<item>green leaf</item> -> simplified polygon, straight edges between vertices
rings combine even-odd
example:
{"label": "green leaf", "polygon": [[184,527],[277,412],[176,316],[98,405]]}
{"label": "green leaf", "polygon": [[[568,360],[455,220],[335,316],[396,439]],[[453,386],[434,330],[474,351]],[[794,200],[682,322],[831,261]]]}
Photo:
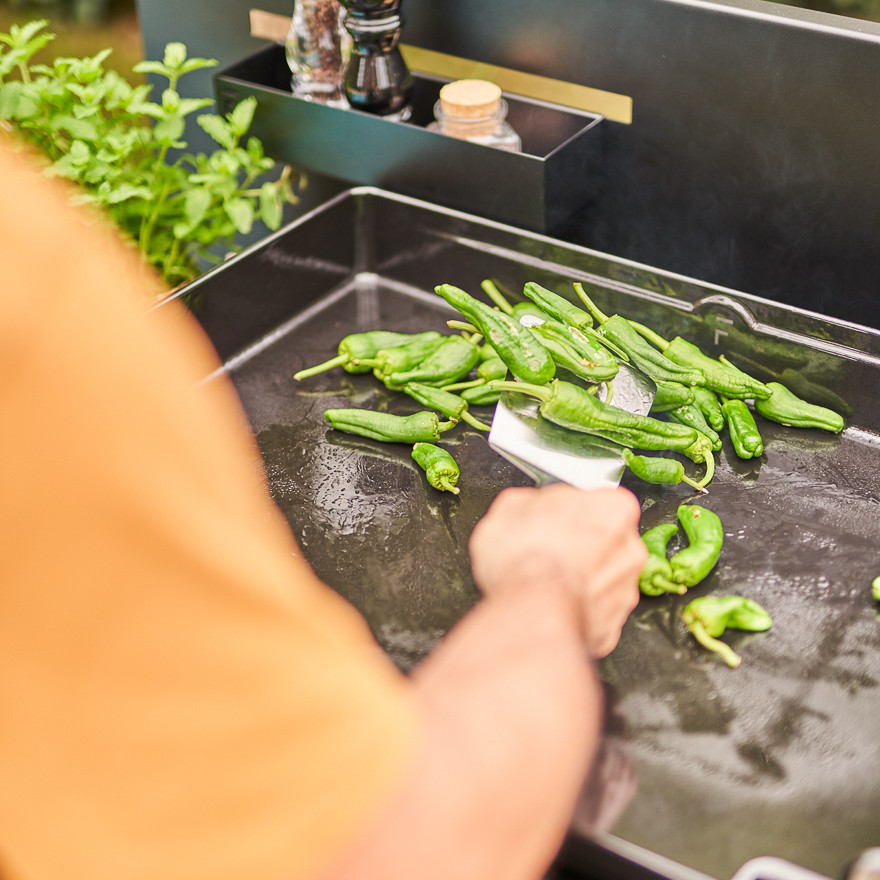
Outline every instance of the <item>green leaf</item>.
{"label": "green leaf", "polygon": [[183,134],[185,129],[185,121],[179,117],[171,117],[158,120],[153,129],[153,134],[156,141],[161,144],[167,144],[175,147],[180,146],[179,141]]}
{"label": "green leaf", "polygon": [[165,66],[171,70],[179,72],[182,66],[186,60],[187,52],[186,46],[182,43],[178,42],[171,42],[166,45],[163,60]]}
{"label": "green leaf", "polygon": [[242,101],[234,107],[227,117],[229,123],[233,131],[239,138],[247,132],[251,125],[257,105],[257,101],[255,97],[251,96]]}
{"label": "green leaf", "polygon": [[12,119],[16,118],[17,109],[23,92],[23,84],[18,81],[13,81],[0,86],[0,119]]}
{"label": "green leaf", "polygon": [[201,69],[215,67],[218,63],[217,59],[194,58],[190,58],[179,68],[179,74],[181,75]]}
{"label": "green leaf", "polygon": [[214,140],[223,147],[229,149],[233,149],[236,144],[236,138],[232,129],[228,122],[220,116],[213,114],[205,114],[197,117],[197,124]]}
{"label": "green leaf", "polygon": [[204,99],[181,99],[177,111],[180,115],[185,116],[214,104],[214,99],[206,98]]}
{"label": "green leaf", "polygon": [[254,210],[252,204],[247,200],[243,198],[233,198],[226,202],[225,209],[227,215],[234,225],[236,230],[242,234],[248,234],[252,229],[254,217]]}
{"label": "green leaf", "polygon": [[184,213],[187,221],[190,227],[194,227],[201,223],[205,216],[211,204],[212,198],[209,190],[202,188],[189,190],[186,194],[184,200]]}
{"label": "green leaf", "polygon": [[91,120],[85,119],[78,119],[72,116],[58,116],[53,119],[50,129],[56,131],[65,131],[73,137],[80,140],[95,141],[99,139],[98,127]]}
{"label": "green leaf", "polygon": [[142,74],[154,74],[169,77],[171,72],[163,63],[155,61],[147,60],[138,63],[133,68],[134,72]]}
{"label": "green leaf", "polygon": [[143,186],[137,186],[130,184],[122,184],[117,186],[110,188],[105,197],[106,203],[110,205],[118,204],[128,200],[137,199],[150,200],[153,198],[153,194],[149,187]]}
{"label": "green leaf", "polygon": [[283,208],[276,185],[270,182],[265,182],[260,189],[260,216],[264,224],[271,230],[276,230],[280,227],[283,217]]}

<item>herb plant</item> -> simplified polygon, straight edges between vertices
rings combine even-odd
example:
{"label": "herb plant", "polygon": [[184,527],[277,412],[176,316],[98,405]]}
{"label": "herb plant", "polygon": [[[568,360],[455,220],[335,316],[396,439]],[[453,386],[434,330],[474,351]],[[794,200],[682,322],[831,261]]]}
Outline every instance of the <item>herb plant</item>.
{"label": "herb plant", "polygon": [[257,104],[254,98],[245,99],[225,116],[207,112],[196,117],[197,124],[219,145],[211,154],[186,152],[185,118],[214,104],[212,98],[184,98],[176,91],[182,75],[217,64],[213,59],[189,58],[182,43],[168,43],[162,61],[144,61],[133,67],[136,74],[154,74],[169,80],[158,102],[151,100],[151,84],[134,84],[103,65],[111,49],[88,58],[56,58],[51,65],[35,63],[34,56],[55,37],[44,31],[47,21],[33,21],[0,34],[0,125],[14,132],[48,157],[47,174],[64,177],[78,184],[76,200],[102,208],[137,247],[144,261],[155,267],[171,287],[194,279],[206,263],[218,262],[218,251],[234,249],[237,236],[248,234],[259,220],[272,231],[281,225],[284,204],[296,202],[294,171],[286,165],[273,180],[266,179],[276,164],[256,137],[246,137]]}

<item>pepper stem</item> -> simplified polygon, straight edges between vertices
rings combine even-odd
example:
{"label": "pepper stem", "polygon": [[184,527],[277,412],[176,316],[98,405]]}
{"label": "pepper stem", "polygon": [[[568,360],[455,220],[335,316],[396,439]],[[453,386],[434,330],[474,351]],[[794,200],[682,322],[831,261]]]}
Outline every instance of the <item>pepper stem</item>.
{"label": "pepper stem", "polygon": [[701,645],[709,650],[719,654],[731,668],[737,668],[740,664],[742,658],[732,650],[729,645],[709,635],[700,621],[695,620],[687,624],[689,630]]}
{"label": "pepper stem", "polygon": [[474,379],[476,380],[464,381],[442,386],[441,389],[446,391],[453,392],[464,390],[469,388],[481,386],[486,384],[485,379]]}
{"label": "pepper stem", "polygon": [[500,391],[511,391],[524,394],[535,397],[544,402],[550,401],[553,391],[548,387],[519,381],[497,380],[493,380],[488,383],[488,387],[493,390]]}
{"label": "pepper stem", "polygon": [[440,477],[438,482],[442,490],[450,492],[454,494],[460,494],[460,488],[444,477]]}
{"label": "pepper stem", "polygon": [[468,322],[453,319],[446,322],[447,326],[451,329],[474,333],[479,333],[478,328]]}
{"label": "pepper stem", "polygon": [[500,291],[495,283],[489,279],[487,279],[481,282],[481,288],[497,307],[506,314],[511,315],[514,309]]}
{"label": "pepper stem", "polygon": [[339,366],[342,366],[349,362],[349,356],[341,354],[333,358],[320,364],[314,366],[300,371],[294,374],[293,378],[298,381],[310,377]]}
{"label": "pepper stem", "polygon": [[638,322],[628,319],[628,323],[642,336],[663,352],[668,348],[670,343],[650,328]]}
{"label": "pepper stem", "polygon": [[599,309],[586,293],[580,282],[573,282],[573,286],[578,296],[595,318],[600,325],[607,322],[608,316]]}
{"label": "pepper stem", "polygon": [[461,415],[461,420],[466,422],[476,429],[487,432],[491,430],[491,426],[472,415],[468,411],[464,411]]}
{"label": "pepper stem", "polygon": [[450,430],[456,426],[459,420],[449,420],[447,421],[438,423],[437,431],[440,433]]}
{"label": "pepper stem", "polygon": [[708,493],[705,487],[713,479],[715,468],[715,464],[714,455],[711,451],[707,451],[704,456],[703,461],[706,465],[707,470],[703,478],[697,483],[692,485],[704,493]]}

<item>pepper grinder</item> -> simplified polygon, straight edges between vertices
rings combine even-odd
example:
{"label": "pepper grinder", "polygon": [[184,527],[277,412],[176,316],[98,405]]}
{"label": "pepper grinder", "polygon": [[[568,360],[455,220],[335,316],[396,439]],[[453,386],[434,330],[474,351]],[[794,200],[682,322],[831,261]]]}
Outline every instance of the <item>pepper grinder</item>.
{"label": "pepper grinder", "polygon": [[343,90],[351,108],[402,121],[410,116],[409,96],[412,86],[412,77],[397,46],[402,25],[401,0],[340,0],[346,12],[342,25],[352,38],[351,52],[343,74]]}

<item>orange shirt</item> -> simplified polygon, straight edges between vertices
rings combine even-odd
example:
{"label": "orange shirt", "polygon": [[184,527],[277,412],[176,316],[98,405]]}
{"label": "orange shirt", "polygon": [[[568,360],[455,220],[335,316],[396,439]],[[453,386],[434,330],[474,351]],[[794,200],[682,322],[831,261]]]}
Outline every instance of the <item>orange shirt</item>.
{"label": "orange shirt", "polygon": [[105,226],[67,208],[66,192],[42,179],[0,143],[0,748],[0,876],[5,880],[291,880],[318,874],[387,801],[404,774],[417,730],[414,702],[405,680],[378,649],[358,614],[313,575],[269,497],[257,449],[230,382],[196,383],[217,366],[214,352],[191,317],[178,306],[144,313],[144,276],[136,260]]}

